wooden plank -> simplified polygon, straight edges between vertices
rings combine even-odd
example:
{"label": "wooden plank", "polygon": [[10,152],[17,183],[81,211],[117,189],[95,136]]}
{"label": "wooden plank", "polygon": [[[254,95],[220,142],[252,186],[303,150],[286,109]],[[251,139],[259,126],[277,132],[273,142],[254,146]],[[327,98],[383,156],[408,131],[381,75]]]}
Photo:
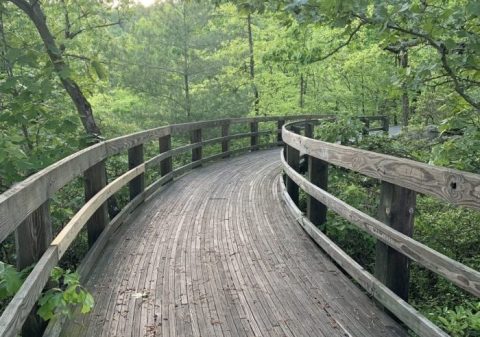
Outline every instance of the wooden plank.
{"label": "wooden plank", "polygon": [[335,165],[340,166],[371,177],[410,189],[423,194],[434,196],[453,204],[470,208],[480,210],[480,175],[426,164],[407,159],[402,159],[391,156],[316,140],[296,135],[284,128],[282,133],[284,141],[289,145],[304,153]]}
{"label": "wooden plank", "polygon": [[[409,237],[413,236],[415,205],[416,207],[416,192],[386,182],[382,182],[381,188],[380,203],[378,211],[378,219],[392,228]],[[379,241],[377,241],[376,248],[375,271],[375,277],[405,301],[408,301],[409,277],[409,262],[407,257]]]}
{"label": "wooden plank", "polygon": [[15,235],[16,258],[17,270],[22,270],[38,261],[49,246],[52,239],[52,223],[49,210],[49,200],[42,205],[18,226]]}
{"label": "wooden plank", "polygon": [[[160,162],[160,175],[163,176],[171,172],[173,167],[172,162],[172,157],[168,156]],[[161,154],[168,152],[171,150],[171,135],[167,135],[160,138],[159,139],[159,150]]]}
{"label": "wooden plank", "polygon": [[30,313],[40,295],[50,276],[51,271],[60,259],[57,253],[57,247],[51,246],[45,252],[40,259],[19,290],[15,295],[8,305],[0,318],[0,336],[5,337],[14,337],[18,336],[25,320]]}
{"label": "wooden plank", "polygon": [[[144,163],[144,153],[143,144],[141,144],[136,146],[129,149],[128,152],[128,161],[129,171],[140,165]],[[129,182],[129,188],[130,200],[132,200],[138,195],[144,191],[145,187],[145,175],[142,173],[137,176]],[[141,166],[145,169],[144,165]]]}
{"label": "wooden plank", "polygon": [[285,191],[283,195],[288,207],[299,223],[315,242],[344,270],[370,294],[382,304],[412,330],[421,337],[448,337],[449,335],[443,331],[437,326],[426,318],[375,278],[333,242],[302,214],[293,201]]}
{"label": "wooden plank", "polygon": [[224,157],[223,155],[222,158],[228,158],[229,156],[228,151],[229,153],[230,147],[230,141],[227,139],[225,139],[225,138],[229,136],[230,123],[228,122],[227,122],[223,124],[221,130],[221,134],[222,138],[224,138],[225,140],[222,141],[222,153],[224,153]]}
{"label": "wooden plank", "polygon": [[88,201],[75,215],[51,243],[52,246],[58,246],[58,254],[61,258],[65,252],[93,213],[98,209],[98,207],[110,197],[133,179],[145,172],[145,166],[142,164],[127,172],[113,181]]}
{"label": "wooden plank", "polygon": [[332,210],[359,228],[370,234],[396,250],[430,270],[444,277],[458,286],[478,297],[480,296],[480,272],[466,266],[428,247],[389,227],[380,221],[358,210],[325,191],[314,185],[304,178],[287,164],[282,154],[282,162],[284,170],[290,179],[300,186],[304,191],[312,196]]}
{"label": "wooden plank", "polygon": [[[97,193],[107,185],[107,181],[105,161],[101,161],[88,169],[84,173],[84,184],[85,202],[87,202]],[[89,247],[91,247],[106,226],[109,222],[108,207],[107,202],[104,202],[92,216],[87,223],[87,230]]]}
{"label": "wooden plank", "polygon": [[[33,265],[40,259],[49,246],[52,239],[52,223],[49,210],[49,201],[47,201],[34,212],[25,219],[18,227],[15,232],[16,263],[18,272]],[[33,336],[31,337],[41,336],[46,324],[36,313],[34,308],[27,317],[23,325],[22,332],[22,336]]]}
{"label": "wooden plank", "polygon": [[[294,170],[298,172],[300,163],[300,154],[298,150],[293,147],[285,145],[286,150],[286,154],[288,165]],[[292,199],[297,206],[299,203],[299,188],[297,184],[293,180],[286,176],[286,181],[287,191]],[[299,129],[295,129],[296,132],[299,132]]]}
{"label": "wooden plank", "polygon": [[258,122],[256,121],[252,121],[254,122],[250,122],[250,130],[253,135],[251,136],[250,143],[251,147],[251,151],[257,151],[258,149],[259,142],[258,131]]}
{"label": "wooden plank", "polygon": [[[201,146],[194,149],[192,149],[192,162],[198,162],[193,166],[196,167],[201,166],[202,152],[202,148]],[[202,141],[202,129],[193,129],[191,133],[191,144],[201,143]]]}
{"label": "wooden plank", "polygon": [[[308,180],[313,184],[324,190],[327,190],[328,182],[328,163],[311,156],[307,156]],[[307,194],[307,218],[314,224],[324,232],[325,232],[326,228],[327,207],[314,198]],[[314,123],[307,123],[305,126],[305,137],[314,138]]]}
{"label": "wooden plank", "polygon": [[281,119],[277,121],[277,130],[280,132],[277,132],[277,143],[281,143],[283,141],[282,138],[281,130],[284,124],[285,124],[285,120],[283,119]]}

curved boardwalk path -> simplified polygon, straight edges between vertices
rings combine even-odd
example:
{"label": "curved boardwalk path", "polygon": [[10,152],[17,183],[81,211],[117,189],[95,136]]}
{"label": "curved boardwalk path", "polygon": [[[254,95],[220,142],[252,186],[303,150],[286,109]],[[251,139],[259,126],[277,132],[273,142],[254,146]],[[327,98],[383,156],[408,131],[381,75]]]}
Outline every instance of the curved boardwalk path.
{"label": "curved boardwalk path", "polygon": [[113,236],[91,274],[86,286],[93,292],[96,302],[95,310],[88,316],[76,316],[63,327],[62,336],[146,336],[205,336],[406,336],[405,330],[385,314],[331,262],[301,228],[290,214],[282,200],[279,179],[280,168],[279,149],[274,149],[238,157],[197,169],[172,184],[136,210],[129,222],[120,227]]}

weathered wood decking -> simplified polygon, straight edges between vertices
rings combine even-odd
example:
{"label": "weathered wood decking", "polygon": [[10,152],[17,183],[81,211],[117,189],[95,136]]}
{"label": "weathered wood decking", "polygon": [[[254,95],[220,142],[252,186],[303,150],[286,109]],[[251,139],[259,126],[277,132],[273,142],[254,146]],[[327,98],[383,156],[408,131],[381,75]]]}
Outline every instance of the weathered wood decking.
{"label": "weathered wood decking", "polygon": [[120,227],[110,240],[86,284],[96,299],[95,311],[86,316],[75,316],[63,327],[62,336],[156,336],[312,336],[406,336],[405,331],[392,319],[384,313],[331,262],[301,228],[289,212],[281,197],[279,175],[281,169],[279,149],[262,151],[216,163],[196,170],[171,184],[164,190],[147,201],[133,213],[130,221]]}

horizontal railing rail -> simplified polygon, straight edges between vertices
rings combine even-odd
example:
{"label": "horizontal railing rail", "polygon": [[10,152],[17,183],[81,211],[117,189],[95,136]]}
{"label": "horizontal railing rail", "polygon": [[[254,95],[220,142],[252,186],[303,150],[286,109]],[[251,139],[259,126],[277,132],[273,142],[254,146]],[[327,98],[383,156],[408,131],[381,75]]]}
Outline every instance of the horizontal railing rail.
{"label": "horizontal railing rail", "polygon": [[[225,158],[238,153],[257,150],[261,148],[281,145],[281,136],[278,132],[286,121],[325,118],[332,116],[309,115],[251,117],[205,121],[165,126],[116,138],[102,142],[73,154],[36,173],[0,195],[0,243],[15,231],[17,246],[17,256],[21,256],[24,250],[43,246],[34,240],[45,240],[46,234],[38,233],[39,229],[52,233],[51,224],[31,221],[36,212],[45,211],[45,204],[61,189],[75,179],[83,175],[89,196],[84,205],[52,241],[47,242],[43,250],[36,252],[38,256],[35,266],[17,293],[10,302],[0,318],[0,335],[5,337],[16,336],[20,330],[46,285],[52,269],[58,262],[83,228],[87,225],[90,248],[79,269],[80,275],[87,275],[108,239],[110,233],[123,223],[137,206],[171,180],[208,161]],[[105,175],[105,159],[128,151],[129,170],[108,184]],[[108,199],[128,184],[130,192],[130,202],[110,221],[107,216],[97,216],[102,209],[106,211]],[[152,141],[158,141],[160,154],[144,161],[144,145]],[[172,157],[191,151],[191,162],[174,169]],[[160,170],[160,178],[145,188],[145,173],[151,169]],[[190,144],[172,148],[172,137],[190,135]],[[203,155],[203,147],[221,143],[221,152],[205,157]],[[221,137],[203,139],[202,134],[205,129],[220,128]],[[229,149],[233,140],[250,138],[250,146],[233,149]],[[239,124],[249,126],[250,132],[230,133],[230,126]],[[265,131],[259,130],[259,123],[276,122],[277,125]],[[37,233],[33,237],[22,237],[21,227],[29,233]],[[270,136],[265,143],[261,141],[261,136]]]}
{"label": "horizontal railing rail", "polygon": [[[480,175],[425,164],[418,162],[314,139],[314,121],[286,123],[282,130],[282,136],[285,146],[281,159],[284,172],[286,176],[284,196],[299,222],[310,235],[346,272],[413,331],[420,336],[449,336],[408,304],[409,259],[445,278],[475,296],[480,297],[480,272],[462,264],[434,250],[412,238],[416,196],[417,192],[438,198],[455,205],[480,210]],[[381,200],[377,219],[357,209],[328,192],[328,165],[333,165],[351,170],[381,181]],[[336,213],[363,231],[377,238],[375,277],[365,270],[327,237],[324,230],[327,208]],[[307,194],[307,210],[306,215],[299,210],[299,188]],[[304,154],[308,161],[306,177],[301,174],[299,168],[300,153]],[[304,135],[300,134],[301,130],[297,125],[303,125]]]}

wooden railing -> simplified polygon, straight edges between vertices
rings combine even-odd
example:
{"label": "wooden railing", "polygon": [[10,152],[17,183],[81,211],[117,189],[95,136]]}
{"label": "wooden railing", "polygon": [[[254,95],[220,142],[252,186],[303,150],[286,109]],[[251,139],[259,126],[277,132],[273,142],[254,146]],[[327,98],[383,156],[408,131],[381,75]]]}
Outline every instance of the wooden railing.
{"label": "wooden railing", "polygon": [[[480,273],[412,239],[414,216],[417,192],[438,198],[455,205],[480,210],[480,175],[425,164],[418,162],[317,140],[313,139],[315,122],[296,122],[284,125],[282,132],[285,149],[282,155],[283,168],[286,175],[284,197],[301,225],[318,244],[354,279],[384,306],[420,337],[449,336],[408,304],[408,265],[409,259],[442,276],[473,295],[480,297]],[[381,181],[381,192],[378,219],[373,218],[339,199],[327,192],[328,172],[328,165],[333,165],[351,170]],[[327,208],[344,218],[359,228],[377,239],[375,277],[369,273],[329,239],[324,232]],[[298,172],[300,152],[308,157],[308,173],[306,177]],[[307,193],[307,211],[304,215],[298,208],[299,188]]]}
{"label": "wooden railing", "polygon": [[[36,249],[35,266],[18,292],[11,301],[0,318],[0,336],[7,337],[17,335],[33,308],[49,278],[52,268],[57,264],[78,234],[87,225],[90,248],[79,269],[80,275],[87,275],[99,255],[109,236],[139,204],[168,182],[205,162],[228,157],[237,153],[253,151],[266,147],[281,145],[281,128],[285,121],[303,119],[320,118],[320,115],[244,118],[216,120],[165,126],[117,138],[100,143],[73,154],[35,174],[0,195],[0,242],[4,241],[9,235],[15,232],[17,256],[32,256],[32,246]],[[83,174],[87,201],[52,241],[51,237],[52,229],[48,214],[48,201],[63,187]],[[128,171],[108,184],[105,174],[105,159],[128,151]],[[107,211],[107,200],[128,183],[130,202],[110,221]],[[191,162],[173,170],[172,157],[191,150]],[[144,156],[144,144],[158,140],[159,154],[145,161]],[[190,144],[172,149],[172,137],[190,135]],[[145,185],[145,173],[149,170],[160,170],[160,178],[147,187]],[[203,147],[213,144],[221,144],[221,152],[207,157],[203,157]],[[250,138],[250,146],[231,150],[230,145],[233,140]],[[231,134],[230,126],[240,124],[248,125],[251,132]],[[203,138],[204,130],[218,128],[222,137],[207,139]],[[259,131],[259,123],[274,122],[276,126],[266,131]],[[262,143],[260,138],[265,135],[269,140]]]}

